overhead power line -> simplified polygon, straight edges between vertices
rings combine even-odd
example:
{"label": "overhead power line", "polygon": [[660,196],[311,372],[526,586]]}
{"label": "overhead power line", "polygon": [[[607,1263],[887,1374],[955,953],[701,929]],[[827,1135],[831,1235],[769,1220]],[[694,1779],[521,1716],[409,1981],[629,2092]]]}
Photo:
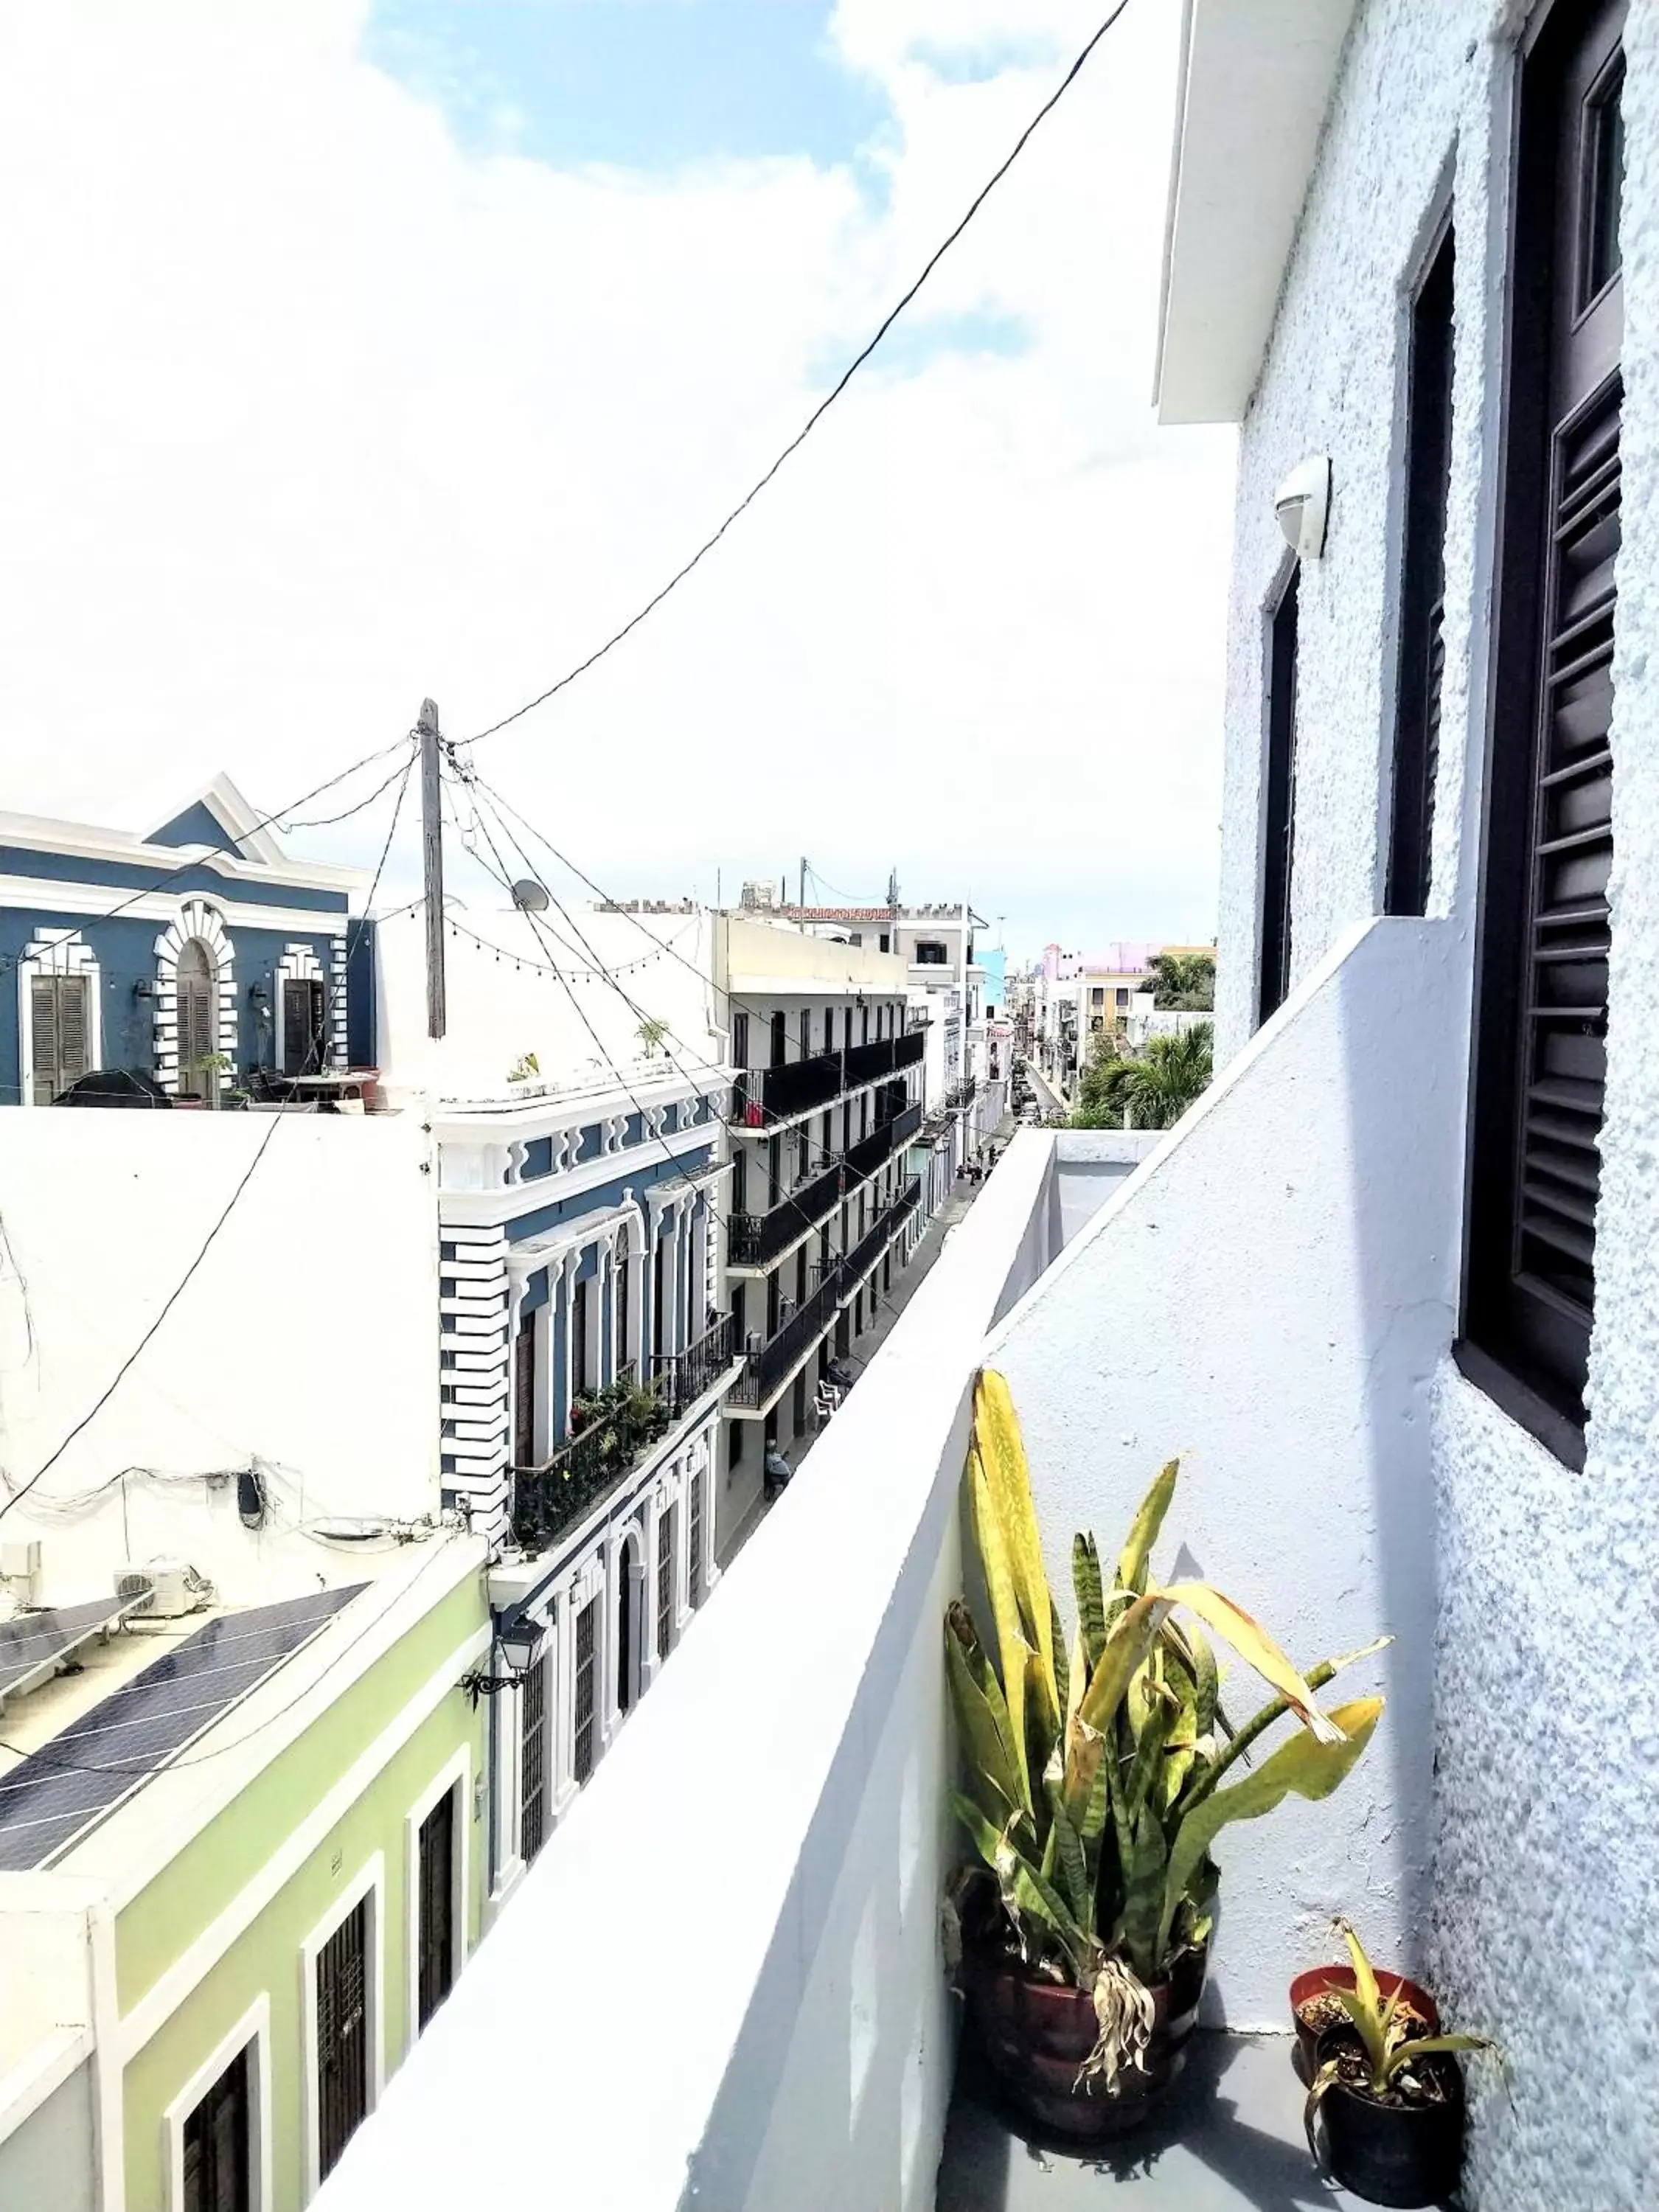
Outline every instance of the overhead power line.
{"label": "overhead power line", "polygon": [[[83,918],[81,927],[109,922],[205,862],[240,851],[243,841],[274,826],[282,826],[286,818],[361,770],[410,743],[405,737],[362,757],[285,805],[264,816],[249,828],[205,850],[191,850],[190,856],[106,910]],[[372,805],[402,772],[396,770],[364,798],[337,814],[292,826],[321,826],[346,820]],[[0,959],[0,975],[15,969],[26,956],[21,951]]]}
{"label": "overhead power line", "polygon": [[[29,1480],[0,1502],[0,1520],[26,1498],[109,1402],[162,1326],[199,1269],[257,1172],[286,1115],[276,1111],[246,1168],[173,1289],[134,1346],[88,1410],[72,1425]],[[390,852],[414,763],[412,753],[404,767],[391,820],[366,902],[370,906]]]}
{"label": "overhead power line", "polygon": [[1005,158],[975,194],[968,207],[834,385],[756,482],[684,563],[624,623],[589,654],[536,696],[458,744],[476,744],[509,726],[562,691],[614,650],[684,581],[719,544],[805,442],[926,285],[936,268],[969,227],[988,199],[1017,161],[1035,133],[1073,85],[1094,52],[1125,10],[1129,0],[1120,0],[1087,41],[1055,88],[1031,118]]}

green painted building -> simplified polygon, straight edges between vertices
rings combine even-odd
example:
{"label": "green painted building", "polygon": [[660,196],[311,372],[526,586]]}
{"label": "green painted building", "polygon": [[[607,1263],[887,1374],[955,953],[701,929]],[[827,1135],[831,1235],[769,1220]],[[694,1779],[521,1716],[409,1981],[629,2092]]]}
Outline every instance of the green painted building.
{"label": "green painted building", "polygon": [[21,1753],[0,1771],[0,2207],[21,2212],[291,2212],[307,2203],[478,1941],[488,1860],[483,1710],[462,1679],[488,1662],[489,1624],[483,1541],[447,1531],[394,1554],[377,1575],[262,1606],[118,1624],[76,1647],[74,1664],[7,1705],[3,1735]]}

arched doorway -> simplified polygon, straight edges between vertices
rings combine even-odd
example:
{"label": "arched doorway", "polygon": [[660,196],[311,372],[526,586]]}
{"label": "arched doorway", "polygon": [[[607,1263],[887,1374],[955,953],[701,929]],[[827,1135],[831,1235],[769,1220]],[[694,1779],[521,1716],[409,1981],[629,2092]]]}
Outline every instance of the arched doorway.
{"label": "arched doorway", "polygon": [[640,1632],[644,1575],[641,1547],[636,1533],[631,1533],[624,1540],[618,1559],[617,1644],[617,1709],[619,1717],[629,1711],[637,1697],[640,1677]]}
{"label": "arched doorway", "polygon": [[178,960],[175,981],[178,1064],[178,1091],[180,1096],[210,1098],[216,1093],[216,1073],[205,1064],[216,1050],[216,965],[208,945],[199,938],[190,938],[181,948]]}

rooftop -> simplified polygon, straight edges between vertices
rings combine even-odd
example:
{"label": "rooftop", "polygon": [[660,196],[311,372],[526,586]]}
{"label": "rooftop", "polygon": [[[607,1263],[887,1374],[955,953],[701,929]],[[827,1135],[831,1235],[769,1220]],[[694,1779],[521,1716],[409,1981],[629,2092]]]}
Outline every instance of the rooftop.
{"label": "rooftop", "polygon": [[[1452,1321],[1440,1255],[1418,1225],[1455,1204],[1455,1133],[1392,1111],[1366,1070],[1386,1063],[1407,1089],[1427,1081],[1456,994],[1446,923],[1373,921],[1333,951],[1170,1135],[1021,1132],[880,1348],[532,1870],[320,2196],[321,2212],[520,2199],[531,2185],[523,2130],[458,2125],[452,2088],[487,2043],[501,2108],[536,2112],[557,2138],[560,2191],[586,2212],[1048,2212],[1133,2185],[1172,2212],[1294,2212],[1333,2202],[1296,2142],[1297,2091],[1282,2050],[1231,2039],[1283,2029],[1290,1976],[1328,1954],[1329,1913],[1355,1911],[1376,1952],[1411,1970],[1427,1897],[1434,1559],[1427,1392]],[[946,1602],[974,1581],[963,1556],[961,1487],[981,1365],[1005,1375],[1024,1427],[1050,1587],[1066,1589],[1073,1528],[1116,1539],[1162,1459],[1182,1452],[1181,1527],[1159,1546],[1156,1571],[1210,1577],[1264,1619],[1301,1665],[1402,1632],[1353,1668],[1354,1693],[1384,1688],[1389,1705],[1364,1759],[1329,1803],[1287,1802],[1218,1843],[1224,1894],[1205,2007],[1212,2027],[1165,2117],[1094,2168],[1027,2148],[986,2111],[958,2057],[960,2017],[941,1949],[945,1884],[964,1855],[945,1794],[956,1774],[940,1630]],[[1305,1133],[1292,1176],[1260,1172],[1292,1112]],[[536,1991],[535,2034],[501,2036]],[[1264,1294],[1240,1299],[1246,1255]]]}

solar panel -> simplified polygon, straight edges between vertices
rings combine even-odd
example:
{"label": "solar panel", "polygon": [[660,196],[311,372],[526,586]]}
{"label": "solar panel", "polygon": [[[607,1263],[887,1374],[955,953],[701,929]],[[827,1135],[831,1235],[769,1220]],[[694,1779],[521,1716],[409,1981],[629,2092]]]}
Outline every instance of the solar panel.
{"label": "solar panel", "polygon": [[0,1625],[0,1706],[8,1697],[22,1692],[46,1676],[82,1645],[117,1620],[133,1601],[110,1597],[74,1606],[29,1613]]}
{"label": "solar panel", "polygon": [[313,1638],[365,1586],[359,1584],[226,1615],[210,1621],[106,1697],[0,1779],[0,1869],[33,1869],[50,1863],[113,1810]]}

